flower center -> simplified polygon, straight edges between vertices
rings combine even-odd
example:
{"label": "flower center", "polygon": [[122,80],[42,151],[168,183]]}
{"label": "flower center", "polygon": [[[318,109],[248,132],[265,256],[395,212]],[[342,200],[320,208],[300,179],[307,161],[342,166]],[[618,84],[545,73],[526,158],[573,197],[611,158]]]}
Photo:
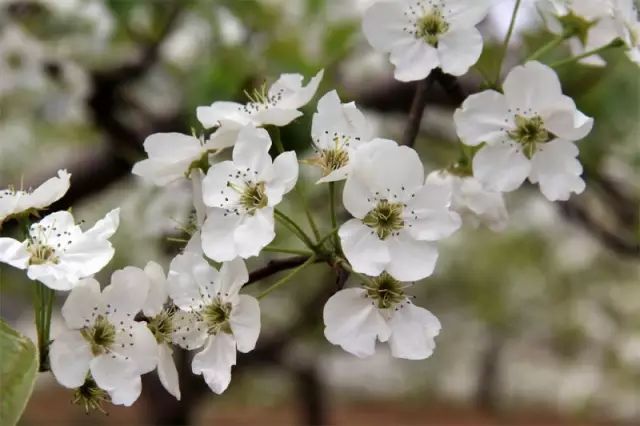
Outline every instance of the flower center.
{"label": "flower center", "polygon": [[105,402],[109,402],[110,398],[107,392],[98,387],[93,378],[89,375],[85,381],[84,384],[74,390],[72,401],[75,404],[83,406],[87,415],[90,410],[97,410],[106,414],[105,409],[101,406]]}
{"label": "flower center", "polygon": [[428,44],[434,47],[437,47],[440,36],[448,31],[449,25],[444,19],[439,9],[435,9],[418,19],[416,23],[417,37],[424,39]]}
{"label": "flower center", "polygon": [[337,147],[335,148],[322,150],[320,155],[321,167],[323,168],[325,175],[329,174],[331,172],[339,169],[347,165],[349,161],[349,155],[347,150]]}
{"label": "flower center", "polygon": [[218,297],[203,309],[202,314],[204,320],[208,328],[208,333],[215,335],[221,332],[229,334],[232,333],[229,321],[232,308],[231,303],[225,303]]}
{"label": "flower center", "polygon": [[521,144],[525,154],[530,159],[536,151],[536,144],[545,143],[551,139],[549,132],[545,129],[543,120],[540,116],[527,117],[520,115],[515,115],[516,128],[508,132],[509,137]]}
{"label": "flower center", "polygon": [[103,315],[98,315],[92,327],[86,327],[81,330],[81,334],[90,345],[93,355],[96,356],[103,354],[112,346],[115,341],[116,330],[114,325],[112,325]]}
{"label": "flower center", "polygon": [[395,232],[400,230],[404,227],[403,210],[403,204],[399,203],[391,203],[386,200],[380,200],[374,208],[366,214],[363,219],[363,223],[374,230],[380,239],[384,240]]}
{"label": "flower center", "polygon": [[395,279],[384,271],[380,276],[372,280],[370,286],[366,287],[368,297],[375,301],[376,305],[379,309],[389,309],[394,307],[406,299],[402,283]]}
{"label": "flower center", "polygon": [[259,182],[257,183],[249,183],[242,189],[240,197],[240,205],[246,210],[248,214],[253,214],[258,209],[266,207],[268,203],[268,198],[265,191],[265,186],[264,182]]}
{"label": "flower center", "polygon": [[148,323],[148,328],[153,334],[159,344],[166,343],[170,343],[173,330],[172,318],[171,313],[166,310],[163,310],[156,316],[152,318]]}
{"label": "flower center", "polygon": [[28,245],[27,249],[31,256],[30,255],[29,265],[39,265],[48,263],[53,264],[59,263],[59,259],[54,248],[45,244],[41,243],[36,240]]}

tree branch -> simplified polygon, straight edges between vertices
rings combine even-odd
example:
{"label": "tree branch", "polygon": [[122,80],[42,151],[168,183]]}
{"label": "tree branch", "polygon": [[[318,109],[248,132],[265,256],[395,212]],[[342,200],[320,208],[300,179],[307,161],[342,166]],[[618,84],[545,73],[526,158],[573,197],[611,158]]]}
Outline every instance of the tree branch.
{"label": "tree branch", "polygon": [[427,101],[427,93],[432,86],[435,79],[434,73],[431,73],[428,77],[418,82],[416,86],[415,93],[412,103],[406,127],[402,139],[402,144],[411,147],[413,147],[419,131]]}

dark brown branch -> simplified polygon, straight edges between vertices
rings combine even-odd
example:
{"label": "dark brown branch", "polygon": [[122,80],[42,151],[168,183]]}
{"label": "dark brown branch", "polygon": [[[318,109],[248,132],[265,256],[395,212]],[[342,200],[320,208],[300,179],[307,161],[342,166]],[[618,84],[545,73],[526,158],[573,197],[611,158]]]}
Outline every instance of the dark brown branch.
{"label": "dark brown branch", "polygon": [[417,83],[406,127],[402,139],[402,144],[408,146],[413,147],[416,139],[419,132],[426,105],[427,93],[432,86],[435,78],[434,72],[426,78]]}
{"label": "dark brown branch", "polygon": [[249,281],[244,285],[249,285],[282,271],[294,268],[301,265],[310,258],[307,256],[297,256],[289,258],[270,261],[266,266],[251,272],[249,276]]}

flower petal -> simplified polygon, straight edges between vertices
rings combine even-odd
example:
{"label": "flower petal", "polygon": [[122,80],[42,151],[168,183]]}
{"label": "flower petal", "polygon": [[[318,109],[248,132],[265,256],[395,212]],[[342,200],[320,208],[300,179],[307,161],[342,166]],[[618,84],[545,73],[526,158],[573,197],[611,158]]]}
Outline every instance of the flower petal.
{"label": "flower petal", "polygon": [[167,281],[163,268],[157,263],[150,260],[145,267],[144,272],[148,278],[149,284],[149,291],[145,302],[142,309],[144,314],[149,317],[157,316],[162,310],[168,298]]}
{"label": "flower petal", "polygon": [[88,278],[78,282],[69,294],[61,310],[61,313],[68,327],[75,329],[79,329],[85,327],[88,323],[93,321],[95,315],[96,307],[101,310],[103,306],[102,297],[99,284],[94,278]]}
{"label": "flower petal", "polygon": [[578,194],[582,193],[585,188],[585,184],[580,176],[583,170],[581,164],[576,158],[579,152],[574,143],[558,139],[546,144],[536,152],[532,160],[532,166],[531,173],[529,177],[532,183],[539,183],[541,191],[549,201],[564,201],[568,200],[572,192]]}
{"label": "flower petal", "polygon": [[447,32],[439,40],[437,50],[439,61],[444,72],[455,76],[460,76],[467,73],[470,67],[474,65],[478,60],[482,52],[483,44],[482,36],[476,28],[471,27],[469,28],[458,29]]}
{"label": "flower petal", "polygon": [[221,121],[227,121],[236,122],[244,125],[249,124],[251,120],[243,105],[238,103],[232,102],[219,101],[207,106],[201,106],[196,109],[197,120],[206,128],[216,127],[219,126]]}
{"label": "flower petal", "polygon": [[561,101],[562,96],[562,90],[560,81],[557,75],[553,69],[536,61],[530,61],[524,65],[515,67],[510,71],[505,80],[503,86],[505,96],[509,105],[515,112],[532,110],[537,113],[553,107],[557,102]]}
{"label": "flower petal", "polygon": [[389,341],[391,352],[394,357],[415,360],[425,359],[432,355],[435,346],[434,338],[439,334],[441,327],[440,323],[436,317],[427,310],[416,306],[408,302],[395,311],[389,323],[391,330],[391,335]]}
{"label": "flower petal", "polygon": [[110,285],[103,290],[103,297],[104,303],[108,310],[111,308],[117,307],[116,315],[120,316],[130,314],[133,316],[141,310],[146,300],[149,290],[150,285],[148,276],[139,268],[130,266],[114,272],[111,277]]}
{"label": "flower petal", "polygon": [[208,216],[204,223],[201,231],[202,245],[203,250],[206,256],[218,262],[222,262],[232,260],[238,256],[238,252],[234,235],[237,228],[241,225],[243,217],[232,213],[227,213],[224,209],[213,208],[208,212]]}
{"label": "flower petal", "polygon": [[296,184],[298,178],[299,168],[295,151],[288,151],[277,156],[273,163],[272,175],[267,184],[267,192],[269,205],[274,206],[282,200],[282,196],[292,190]]}
{"label": "flower petal", "polygon": [[513,115],[509,113],[509,107],[506,102],[506,98],[502,94],[492,90],[487,90],[483,92],[469,96],[464,102],[461,108],[457,109],[454,115],[457,134],[465,145],[476,146],[484,142],[490,144],[494,144],[503,141],[507,138],[506,130],[514,127]]}
{"label": "flower petal", "polygon": [[202,374],[206,382],[215,394],[222,394],[229,384],[231,379],[231,368],[236,362],[236,343],[232,335],[225,333],[217,333],[219,334],[210,336],[205,349],[195,355],[192,362],[192,370],[194,374]]}
{"label": "flower petal", "polygon": [[241,259],[236,257],[236,259],[223,263],[220,269],[218,278],[219,286],[219,291],[226,296],[234,296],[238,294],[241,288],[249,279],[248,271],[245,262]]}
{"label": "flower petal", "polygon": [[473,160],[473,168],[474,176],[488,189],[493,191],[506,192],[512,191],[520,187],[529,174],[531,167],[530,161],[515,144],[501,144],[493,146],[488,145],[479,150]]}
{"label": "flower petal", "polygon": [[388,250],[391,258],[385,268],[387,272],[399,281],[416,281],[430,276],[434,270],[438,256],[438,251],[436,247],[433,243],[426,241],[418,241],[414,239],[406,232],[401,231],[397,236],[388,237]]}
{"label": "flower petal", "polygon": [[68,388],[76,388],[81,386],[85,381],[92,355],[90,347],[79,331],[73,330],[67,330],[55,338],[50,347],[49,356],[49,360],[52,372],[59,383]]}
{"label": "flower petal", "polygon": [[185,349],[190,350],[196,349],[202,347],[206,342],[208,337],[206,325],[196,313],[181,311],[177,311],[172,318],[173,331],[172,338],[173,343],[176,344]]}
{"label": "flower petal", "polygon": [[425,78],[430,74],[432,70],[440,66],[440,62],[437,50],[433,47],[422,40],[413,37],[409,37],[400,41],[393,46],[391,50],[390,59],[391,63],[395,65],[395,70],[394,75],[396,79],[404,82],[420,80]]}
{"label": "flower petal", "polygon": [[172,356],[172,350],[170,346],[166,344],[160,344],[158,347],[158,366],[157,368],[160,381],[166,390],[178,400],[180,400],[181,396],[179,386],[179,378],[176,366]]}
{"label": "flower petal", "polygon": [[238,303],[233,308],[230,319],[230,325],[237,344],[237,350],[244,353],[248,352],[254,349],[259,335],[261,326],[260,315],[260,309],[258,301],[253,297],[246,295],[240,295]]}
{"label": "flower petal", "polygon": [[0,262],[6,263],[14,267],[21,269],[26,269],[29,264],[30,255],[27,249],[28,241],[22,242],[9,238],[0,238]]}
{"label": "flower petal", "polygon": [[117,405],[122,405],[128,407],[132,405],[139,397],[142,389],[142,385],[140,376],[135,376],[128,382],[124,385],[112,390],[108,390],[112,404]]}
{"label": "flower petal", "polygon": [[363,18],[363,31],[366,38],[373,47],[387,53],[401,40],[411,37],[413,36],[404,30],[410,23],[403,9],[403,2],[398,2],[380,1],[375,3],[370,7],[366,11]]}
{"label": "flower petal", "polygon": [[385,266],[390,260],[390,254],[384,241],[380,240],[375,232],[365,225],[358,219],[351,219],[340,227],[339,234],[345,255],[355,271],[372,276],[377,276],[384,270]]}
{"label": "flower petal", "polygon": [[[260,251],[272,241],[275,237],[275,225],[273,208],[267,207],[255,211],[253,215],[249,215],[245,216],[235,230],[234,235],[234,244],[236,248],[236,255],[245,259],[251,257],[259,255]],[[225,261],[232,259],[224,259]]]}
{"label": "flower petal", "polygon": [[323,317],[325,326],[324,333],[328,341],[335,345],[339,345],[346,351],[362,358],[373,355],[375,351],[375,344],[378,337],[382,342],[388,339],[390,331],[386,323],[371,300],[367,298],[365,290],[358,288],[351,288],[339,291],[330,298],[324,306]]}

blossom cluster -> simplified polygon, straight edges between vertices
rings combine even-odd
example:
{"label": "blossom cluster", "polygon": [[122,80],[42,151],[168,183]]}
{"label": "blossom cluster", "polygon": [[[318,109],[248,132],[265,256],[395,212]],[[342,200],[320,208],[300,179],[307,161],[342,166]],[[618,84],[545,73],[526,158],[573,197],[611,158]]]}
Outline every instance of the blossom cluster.
{"label": "blossom cluster", "polygon": [[[24,226],[24,239],[0,238],[0,261],[24,270],[29,278],[52,290],[70,291],[62,310],[66,329],[51,342],[48,363],[59,384],[75,390],[75,399],[89,408],[99,408],[102,400],[129,406],[141,395],[141,376],[155,370],[167,391],[180,400],[179,376],[172,356],[175,346],[194,353],[190,367],[217,394],[227,390],[238,352],[251,352],[256,346],[261,328],[259,300],[243,288],[252,281],[244,261],[273,248],[277,221],[309,248],[309,254],[302,266],[322,262],[351,276],[326,302],[323,313],[326,340],[361,358],[374,354],[377,341],[388,342],[393,357],[416,360],[430,357],[442,325],[432,313],[414,303],[408,289],[435,272],[438,261],[438,242],[451,236],[466,222],[499,231],[507,227],[508,217],[504,194],[520,188],[527,179],[550,201],[566,200],[585,189],[577,144],[591,132],[593,123],[564,92],[555,69],[534,59],[512,68],[501,83],[467,97],[453,116],[463,155],[444,169],[427,172],[416,150],[375,134],[365,114],[352,102],[344,103],[334,89],[326,92],[318,99],[309,134],[310,148],[301,159],[280,140],[279,128],[296,121],[321,88],[322,70],[306,82],[301,74],[284,74],[272,84],[252,91],[246,103],[217,101],[194,111],[202,127],[201,134],[155,133],[143,141],[146,158],[134,164],[132,173],[160,187],[182,179],[192,181],[195,222],[188,225],[190,239],[165,270],[152,260],[143,268],[131,266],[115,271],[103,289],[93,276],[110,262],[115,252],[110,240],[120,224],[117,208],[84,232],[69,211],[56,211],[34,221],[68,191],[71,175],[64,170],[32,191],[10,187],[0,193],[0,223],[15,219]],[[452,0],[384,0],[373,4],[364,16],[363,31],[372,46],[389,55],[399,81],[428,79],[435,69],[454,76],[465,74],[479,59],[484,43],[476,26],[485,18],[491,2]],[[599,65],[600,59],[583,54],[621,39],[631,60],[638,61],[638,19],[632,1],[580,2],[540,1],[550,30],[563,36],[579,58]],[[334,229],[321,238],[309,213],[315,241],[278,207],[298,183],[300,163],[315,168],[318,185],[326,186],[331,196],[330,215]],[[335,210],[335,188],[341,189],[342,209]]]}

